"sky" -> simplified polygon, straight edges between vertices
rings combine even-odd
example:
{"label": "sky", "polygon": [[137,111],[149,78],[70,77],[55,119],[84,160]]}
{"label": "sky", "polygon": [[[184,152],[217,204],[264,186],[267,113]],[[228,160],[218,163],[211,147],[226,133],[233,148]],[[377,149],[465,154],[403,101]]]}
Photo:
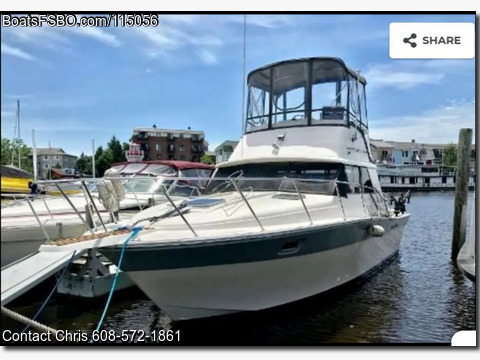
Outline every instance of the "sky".
{"label": "sky", "polygon": [[92,154],[92,138],[97,146],[105,146],[114,134],[121,142],[129,142],[134,127],[150,127],[155,124],[158,128],[204,130],[211,151],[224,140],[239,140],[242,129],[242,92],[244,81],[244,65],[247,72],[276,61],[311,56],[332,56],[342,58],[349,67],[360,71],[367,79],[367,103],[371,138],[377,139],[431,143],[457,143],[459,128],[475,128],[475,60],[394,60],[389,57],[389,23],[394,22],[475,22],[474,15],[329,14],[317,15],[262,14],[246,16],[246,55],[244,64],[244,16],[240,14],[220,15],[183,14],[179,15],[160,15],[157,27],[1,27],[1,135],[11,139],[14,135],[17,100],[21,102],[21,137],[27,145],[32,146],[32,129],[35,129],[37,147],[58,147],[73,155]]}

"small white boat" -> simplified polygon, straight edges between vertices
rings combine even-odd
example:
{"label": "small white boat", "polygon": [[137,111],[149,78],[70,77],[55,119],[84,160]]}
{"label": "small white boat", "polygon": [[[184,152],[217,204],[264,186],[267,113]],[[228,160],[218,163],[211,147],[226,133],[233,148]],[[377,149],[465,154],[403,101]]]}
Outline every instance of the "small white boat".
{"label": "small white boat", "polygon": [[[189,177],[209,177],[213,171],[213,166],[183,161],[138,161],[116,164],[111,169],[119,176],[129,180],[124,181],[125,196],[119,203],[118,219],[112,219],[112,214],[106,208],[99,195],[96,183],[90,183],[89,189],[94,205],[90,211],[86,211],[87,203],[91,203],[87,195],[83,193],[61,196],[36,197],[33,201],[28,198],[11,203],[2,204],[1,217],[1,267],[37,251],[40,245],[48,239],[53,240],[62,238],[79,236],[89,230],[89,226],[101,226],[101,222],[97,214],[96,210],[105,224],[114,220],[127,220],[138,211],[149,206],[167,201],[163,193],[164,189],[175,199],[198,195],[202,185],[201,181],[187,182]],[[86,221],[91,214],[90,225],[80,219],[79,213]],[[170,177],[178,177],[179,181],[169,180]]]}

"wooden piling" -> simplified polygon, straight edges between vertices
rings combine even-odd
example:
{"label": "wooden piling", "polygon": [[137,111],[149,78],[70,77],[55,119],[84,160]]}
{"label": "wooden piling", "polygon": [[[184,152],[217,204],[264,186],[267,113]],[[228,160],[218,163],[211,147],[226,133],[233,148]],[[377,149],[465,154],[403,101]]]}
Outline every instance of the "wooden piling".
{"label": "wooden piling", "polygon": [[468,206],[468,192],[469,170],[469,165],[472,137],[472,129],[460,129],[457,153],[457,162],[455,196],[453,227],[452,247],[451,258],[456,261],[459,252],[465,241],[466,233],[466,218]]}

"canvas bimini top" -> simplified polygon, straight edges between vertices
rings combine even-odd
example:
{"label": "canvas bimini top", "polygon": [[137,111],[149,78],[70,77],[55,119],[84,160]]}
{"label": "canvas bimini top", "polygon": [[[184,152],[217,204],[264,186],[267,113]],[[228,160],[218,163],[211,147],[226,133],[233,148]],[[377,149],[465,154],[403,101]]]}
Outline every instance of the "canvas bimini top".
{"label": "canvas bimini top", "polygon": [[33,174],[30,173],[26,171],[11,165],[1,165],[1,176],[3,177],[12,178],[33,179]]}
{"label": "canvas bimini top", "polygon": [[278,62],[262,67],[251,72],[248,76],[248,85],[247,114],[245,130],[246,133],[280,127],[295,126],[328,125],[343,125],[348,126],[353,122],[363,128],[367,128],[366,98],[365,93],[366,80],[362,75],[346,66],[342,59],[330,57],[312,57]]}

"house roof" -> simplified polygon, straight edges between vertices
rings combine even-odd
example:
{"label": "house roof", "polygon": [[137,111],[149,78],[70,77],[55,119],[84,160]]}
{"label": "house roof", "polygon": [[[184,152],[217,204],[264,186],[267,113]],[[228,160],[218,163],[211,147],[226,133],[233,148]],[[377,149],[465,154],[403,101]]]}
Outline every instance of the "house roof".
{"label": "house roof", "polygon": [[[69,154],[68,154],[61,148],[36,148],[37,156],[54,155],[58,155],[74,157],[77,158],[77,156]],[[30,153],[29,156],[33,156],[33,149],[30,149]]]}
{"label": "house roof", "polygon": [[371,139],[370,142],[371,146],[373,146],[377,148],[393,148],[394,146],[390,143],[386,142],[382,140],[377,140]]}
{"label": "house roof", "polygon": [[167,129],[148,127],[150,128],[139,127],[137,127],[133,129],[133,131],[146,132],[156,132],[175,133],[184,133],[199,134],[204,135],[204,131],[193,130],[189,130],[181,129],[183,130],[177,129]]}
{"label": "house roof", "polygon": [[225,141],[215,148],[215,151],[219,150],[226,146],[232,146],[230,147],[234,148],[238,145],[239,141],[225,140],[227,141]]}

